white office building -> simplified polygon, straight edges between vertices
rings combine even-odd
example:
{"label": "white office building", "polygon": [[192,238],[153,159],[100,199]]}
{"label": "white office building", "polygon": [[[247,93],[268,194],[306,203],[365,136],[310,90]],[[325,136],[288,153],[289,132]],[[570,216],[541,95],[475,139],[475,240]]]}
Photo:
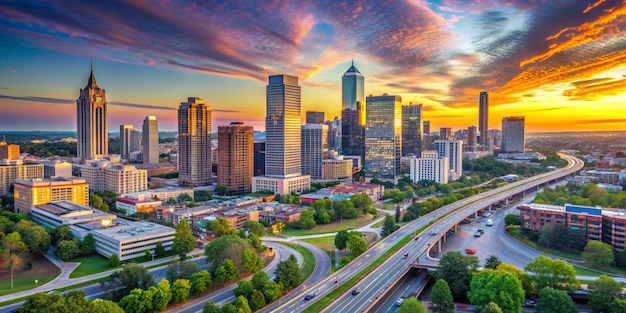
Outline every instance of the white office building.
{"label": "white office building", "polygon": [[450,175],[449,180],[455,180],[459,178],[462,173],[463,168],[462,164],[463,158],[463,140],[449,139],[447,140],[436,140],[433,144],[433,148],[437,151],[440,158],[447,157],[449,161],[449,167]]}
{"label": "white office building", "polygon": [[410,178],[415,182],[422,180],[432,180],[437,182],[440,184],[447,184],[449,176],[449,160],[447,156],[440,157],[437,151],[433,150],[423,151],[420,158],[409,158],[410,166]]}

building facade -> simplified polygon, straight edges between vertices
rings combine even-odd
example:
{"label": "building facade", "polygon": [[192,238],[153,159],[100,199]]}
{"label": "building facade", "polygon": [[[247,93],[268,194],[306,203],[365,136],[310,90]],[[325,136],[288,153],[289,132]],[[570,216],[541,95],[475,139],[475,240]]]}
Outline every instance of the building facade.
{"label": "building facade", "polygon": [[69,178],[73,176],[72,173],[72,164],[68,162],[60,161],[53,161],[44,160],[36,163],[42,164],[44,167],[44,178],[61,177]]}
{"label": "building facade", "polygon": [[59,178],[55,179],[29,179],[25,180],[21,179],[17,179],[14,184],[14,208],[15,212],[27,215],[31,213],[31,208],[36,205],[59,201],[66,200],[82,205],[89,205],[89,186],[86,180],[76,178],[72,179]]}
{"label": "building facade", "polygon": [[444,127],[440,128],[439,136],[439,140],[446,140],[451,139],[452,135],[452,131],[451,128],[447,127]]}
{"label": "building facade", "polygon": [[120,125],[120,155],[122,159],[131,160],[131,154],[140,150],[140,139],[139,132],[133,125],[129,124]]}
{"label": "building facade", "polygon": [[437,150],[439,158],[447,157],[449,161],[449,169],[452,174],[450,180],[456,180],[462,174],[463,166],[463,140],[436,140],[433,144],[434,150]]}
{"label": "building facade", "polygon": [[212,181],[211,142],[211,109],[203,100],[197,97],[189,97],[187,102],[181,103],[178,112],[178,157],[179,185],[184,186],[197,186],[210,185]]}
{"label": "building facade", "polygon": [[484,91],[480,92],[479,99],[479,125],[478,129],[479,133],[478,139],[478,143],[482,145],[487,145],[488,131],[488,110],[489,106],[488,101],[488,92]]}
{"label": "building facade", "polygon": [[324,124],[325,121],[324,116],[324,112],[312,111],[307,111],[306,114],[306,124]]}
{"label": "building facade", "polygon": [[326,159],[322,160],[322,180],[335,181],[351,181],[352,177],[353,160],[349,159],[343,159],[340,155],[340,158],[336,159]]}
{"label": "building facade", "polygon": [[250,193],[252,189],[252,178],[254,174],[254,139],[252,126],[245,126],[240,122],[234,122],[227,126],[218,126],[218,158],[219,160],[217,169],[218,185],[228,186],[230,195],[240,195]]}
{"label": "building facade", "polygon": [[142,160],[144,164],[155,164],[159,163],[159,142],[158,127],[157,120],[155,116],[146,116],[143,122],[142,133]]}
{"label": "building facade", "polygon": [[469,126],[467,132],[467,146],[469,149],[473,149],[477,144],[477,130],[476,126]]}
{"label": "building facade", "polygon": [[138,170],[135,166],[129,165],[124,165],[120,163],[112,163],[105,160],[93,160],[80,167],[81,177],[85,179],[89,185],[90,190],[107,191],[112,191],[119,194],[131,193],[148,190],[148,176],[146,170]]}
{"label": "building facade", "polygon": [[307,124],[302,126],[301,161],[302,159],[301,171],[303,175],[310,175],[312,179],[322,180],[323,178],[322,160],[329,158],[328,143],[328,126],[321,124]]}
{"label": "building facade", "polygon": [[367,96],[366,111],[365,150],[364,170],[366,177],[372,178],[396,180],[400,174],[400,161],[402,149],[402,101],[400,96],[395,96],[383,95],[381,96]]}
{"label": "building facade", "polygon": [[421,180],[432,180],[437,182],[440,184],[447,184],[449,176],[449,161],[448,157],[440,157],[437,151],[433,150],[423,151],[420,158],[409,158],[410,166],[410,179],[417,183]]}
{"label": "building facade", "polygon": [[518,152],[523,153],[525,150],[525,130],[524,128],[525,118],[520,116],[518,117],[507,117],[503,118],[502,123],[502,139],[501,152],[507,153],[511,153]]}
{"label": "building facade", "polygon": [[265,141],[256,141],[258,142],[254,142],[254,175],[252,176],[260,176],[265,175]]}
{"label": "building facade", "polygon": [[20,158],[20,146],[16,144],[9,144],[8,145],[6,141],[1,141],[0,144],[0,160],[6,159],[7,160],[15,160]]}
{"label": "building facade", "polygon": [[76,102],[77,112],[77,157],[82,160],[101,158],[108,155],[108,112],[105,91],[97,85],[94,73],[92,67],[86,87],[80,90],[80,95]]}
{"label": "building facade", "polygon": [[356,105],[356,109],[344,109],[342,112],[342,117],[341,126],[342,130],[341,135],[341,150],[343,155],[348,156],[356,156],[364,160],[365,158],[365,134],[366,112],[364,103],[358,102]]}
{"label": "building facade", "polygon": [[348,109],[353,110],[357,109],[357,103],[365,103],[364,90],[364,77],[355,66],[353,61],[351,67],[343,74],[342,79],[342,110]]}
{"label": "building facade", "polygon": [[417,156],[420,156],[423,149],[423,141],[422,104],[410,104],[402,106],[402,156],[406,156],[410,154]]}
{"label": "building facade", "polygon": [[14,160],[20,162],[14,162],[0,163],[0,195],[6,194],[10,192],[10,186],[18,179],[42,179],[44,176],[44,166],[41,164],[22,164],[21,160]]}
{"label": "building facade", "polygon": [[328,144],[329,150],[341,151],[342,145],[342,122],[336,115],[333,120],[326,121],[324,124],[328,125]]}

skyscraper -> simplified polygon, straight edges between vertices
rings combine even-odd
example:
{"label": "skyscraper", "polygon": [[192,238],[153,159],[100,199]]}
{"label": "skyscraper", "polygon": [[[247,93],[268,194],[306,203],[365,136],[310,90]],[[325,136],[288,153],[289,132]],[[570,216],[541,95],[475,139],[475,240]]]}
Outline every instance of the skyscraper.
{"label": "skyscraper", "polygon": [[423,135],[422,112],[422,104],[410,104],[402,107],[402,156],[406,156],[412,154],[416,156],[420,156],[423,149]]}
{"label": "skyscraper", "polygon": [[252,176],[260,176],[265,175],[265,146],[266,142],[264,141],[256,141],[258,142],[254,142],[254,175]]}
{"label": "skyscraper", "polygon": [[131,151],[131,146],[132,130],[136,130],[135,129],[132,124],[122,124],[124,125],[120,125],[120,154],[121,158],[129,160],[128,159],[130,158],[130,153],[134,151],[132,149]]}
{"label": "skyscraper", "polygon": [[502,139],[501,152],[508,153],[523,153],[525,146],[525,139],[524,126],[525,118],[522,116],[518,116],[516,117],[507,117],[503,118],[502,123]]}
{"label": "skyscraper", "polygon": [[467,140],[467,146],[471,149],[473,149],[477,143],[477,132],[476,134],[477,129],[476,126],[470,126],[468,127]]}
{"label": "skyscraper", "polygon": [[311,111],[307,111],[306,114],[306,124],[324,124],[325,119],[324,118],[324,112]]}
{"label": "skyscraper", "polygon": [[142,152],[143,164],[155,164],[159,163],[159,143],[158,126],[157,121],[155,116],[146,116],[143,123],[142,140]]}
{"label": "skyscraper", "polygon": [[188,97],[188,101],[181,103],[178,112],[178,157],[179,185],[184,186],[194,186],[211,185],[211,180],[211,113],[210,106],[206,105],[204,101],[198,97]]}
{"label": "skyscraper", "polygon": [[450,139],[452,140],[437,140],[433,143],[434,149],[437,151],[440,158],[447,157],[449,161],[449,170],[454,173],[449,180],[456,180],[462,173],[463,167],[462,163],[463,159],[463,140]]}
{"label": "skyscraper", "polygon": [[[430,121],[424,121],[423,124],[423,133],[426,134],[430,134]],[[427,148],[424,150],[429,150],[429,148]]]}
{"label": "skyscraper", "polygon": [[269,76],[269,82],[266,88],[266,148],[265,161],[266,165],[265,176],[255,176],[253,180],[253,192],[265,190],[281,194],[287,194],[293,191],[298,192],[310,188],[310,176],[301,174],[301,89],[298,83],[298,77],[286,75]]}
{"label": "skyscraper", "polygon": [[384,95],[380,96],[371,96],[367,97],[366,112],[365,151],[364,169],[366,177],[396,180],[400,174],[400,160],[402,149],[402,101],[400,96],[395,96]]}
{"label": "skyscraper", "polygon": [[319,124],[307,124],[302,126],[302,144],[301,146],[302,174],[307,175],[311,175],[311,179],[322,179],[323,172],[322,169],[322,160],[329,158],[328,143],[328,126]]}
{"label": "skyscraper", "polygon": [[81,160],[100,158],[108,155],[108,132],[107,103],[104,90],[97,85],[92,65],[89,78],[86,87],[80,90],[80,95],[76,102],[77,106],[77,155]]}
{"label": "skyscraper", "polygon": [[479,134],[478,139],[478,143],[482,145],[487,145],[488,131],[488,93],[485,91],[480,92],[479,101],[479,129],[478,127]]}
{"label": "skyscraper", "polygon": [[440,134],[439,139],[442,140],[446,140],[451,138],[452,137],[452,133],[451,128],[447,127],[443,127],[441,128],[440,129]]}
{"label": "skyscraper", "polygon": [[324,122],[325,125],[328,125],[328,146],[329,150],[341,151],[342,142],[342,122],[336,115],[333,120],[329,120]]}
{"label": "skyscraper", "polygon": [[231,195],[237,195],[246,194],[251,192],[252,180],[254,168],[254,139],[252,126],[244,126],[242,122],[232,122],[230,125],[218,127],[218,157],[219,161],[217,170],[218,184],[227,186]]}
{"label": "skyscraper", "polygon": [[357,102],[364,103],[364,77],[355,66],[353,61],[351,67],[346,71],[342,77],[342,110],[349,109],[353,110],[357,109]]}

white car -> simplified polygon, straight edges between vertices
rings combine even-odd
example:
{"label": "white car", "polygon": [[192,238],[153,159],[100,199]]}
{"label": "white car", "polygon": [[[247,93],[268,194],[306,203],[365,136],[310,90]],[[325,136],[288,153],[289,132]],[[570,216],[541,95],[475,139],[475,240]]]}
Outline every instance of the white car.
{"label": "white car", "polygon": [[401,306],[404,300],[403,298],[398,298],[395,303],[396,306]]}

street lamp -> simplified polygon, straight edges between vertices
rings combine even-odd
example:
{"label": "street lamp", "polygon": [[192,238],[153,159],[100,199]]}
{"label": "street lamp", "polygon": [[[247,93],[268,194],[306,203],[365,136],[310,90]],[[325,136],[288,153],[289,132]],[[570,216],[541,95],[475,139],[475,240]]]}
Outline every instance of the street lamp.
{"label": "street lamp", "polygon": [[38,279],[35,280],[36,286],[37,288],[38,286]]}

